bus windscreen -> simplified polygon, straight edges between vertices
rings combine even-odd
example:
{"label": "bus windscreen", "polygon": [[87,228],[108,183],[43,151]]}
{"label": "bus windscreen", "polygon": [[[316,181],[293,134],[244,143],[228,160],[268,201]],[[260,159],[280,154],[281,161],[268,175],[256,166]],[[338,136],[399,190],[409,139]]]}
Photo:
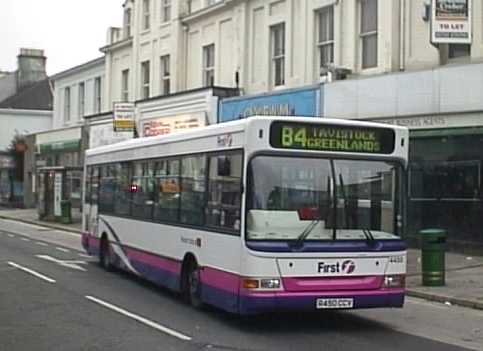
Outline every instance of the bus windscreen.
{"label": "bus windscreen", "polygon": [[390,154],[394,151],[395,145],[395,134],[393,130],[388,128],[372,127],[346,126],[325,124],[286,122],[281,121],[272,123],[270,131],[270,145],[275,148],[320,151],[347,152],[359,153],[382,154]]}

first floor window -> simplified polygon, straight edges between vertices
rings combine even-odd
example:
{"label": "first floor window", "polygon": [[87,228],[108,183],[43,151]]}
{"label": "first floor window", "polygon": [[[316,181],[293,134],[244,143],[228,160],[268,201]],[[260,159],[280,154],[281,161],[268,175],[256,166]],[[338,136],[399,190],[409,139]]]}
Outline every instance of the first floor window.
{"label": "first floor window", "polygon": [[121,93],[121,95],[122,101],[126,102],[129,101],[129,69],[127,69],[122,71]]}
{"label": "first floor window", "polygon": [[94,87],[94,95],[95,93],[94,102],[94,109],[95,113],[100,113],[101,111],[101,79],[102,78],[99,77],[95,78]]}
{"label": "first floor window", "polygon": [[166,22],[170,21],[171,17],[171,0],[162,0],[162,9],[161,18],[162,22]]}
{"label": "first floor window", "polygon": [[317,44],[319,53],[319,66],[321,69],[325,68],[330,64],[334,62],[334,15],[333,6],[329,6],[320,10],[317,15],[318,19],[318,40]]}
{"label": "first floor window", "polygon": [[378,25],[378,19],[377,15],[378,9],[378,0],[360,0],[360,33],[361,43],[362,69],[376,67],[377,65],[378,39],[378,33],[377,29]]}
{"label": "first floor window", "polygon": [[70,121],[71,107],[71,100],[70,87],[66,87],[64,91],[64,121],[66,122]]}
{"label": "first floor window", "polygon": [[272,81],[273,86],[281,86],[285,84],[285,23],[280,23],[282,24],[275,25],[270,28],[271,36],[271,41]]}
{"label": "first floor window", "polygon": [[170,93],[170,57],[169,55],[165,55],[161,57],[161,92],[164,96]]}
{"label": "first floor window", "polygon": [[203,86],[213,86],[215,78],[214,74],[215,64],[215,45],[211,44],[203,47]]}
{"label": "first floor window", "polygon": [[150,61],[146,61],[141,64],[142,92],[142,98],[144,99],[149,98],[150,94]]}
{"label": "first floor window", "polygon": [[80,120],[83,116],[84,118],[85,110],[85,85],[84,83],[80,83],[79,86],[79,106],[78,104],[79,112],[79,116]]}
{"label": "first floor window", "polygon": [[145,30],[149,29],[150,25],[150,0],[143,0],[142,13],[142,29]]}

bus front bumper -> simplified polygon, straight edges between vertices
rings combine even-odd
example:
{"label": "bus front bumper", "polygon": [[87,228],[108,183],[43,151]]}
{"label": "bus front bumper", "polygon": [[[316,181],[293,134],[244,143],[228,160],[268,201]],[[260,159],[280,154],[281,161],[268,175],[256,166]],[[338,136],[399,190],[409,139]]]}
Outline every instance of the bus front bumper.
{"label": "bus front bumper", "polygon": [[321,311],[317,307],[317,299],[353,299],[353,307],[350,309],[375,308],[381,308],[385,307],[392,308],[399,308],[403,307],[405,298],[404,289],[380,289],[382,290],[368,291],[346,292],[338,294],[316,293],[312,292],[308,293],[287,293],[289,292],[259,293],[252,292],[240,295],[239,300],[239,314],[255,314],[267,312],[284,311]]}

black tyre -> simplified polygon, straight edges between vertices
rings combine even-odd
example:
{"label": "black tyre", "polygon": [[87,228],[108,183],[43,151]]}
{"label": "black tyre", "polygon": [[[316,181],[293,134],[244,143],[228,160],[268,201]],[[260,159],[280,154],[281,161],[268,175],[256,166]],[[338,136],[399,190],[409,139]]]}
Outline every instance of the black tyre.
{"label": "black tyre", "polygon": [[186,296],[188,301],[193,307],[198,308],[203,307],[203,303],[201,299],[201,290],[202,288],[200,276],[200,269],[196,263],[192,263],[187,273],[186,280]]}
{"label": "black tyre", "polygon": [[113,255],[112,250],[107,239],[103,238],[101,242],[100,254],[99,259],[100,257],[100,264],[105,270],[110,272],[114,270],[113,259]]}

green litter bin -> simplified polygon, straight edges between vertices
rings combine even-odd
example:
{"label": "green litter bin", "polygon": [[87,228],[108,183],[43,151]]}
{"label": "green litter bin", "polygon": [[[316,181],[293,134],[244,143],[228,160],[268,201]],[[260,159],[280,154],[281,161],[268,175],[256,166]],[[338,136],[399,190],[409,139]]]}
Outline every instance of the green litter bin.
{"label": "green litter bin", "polygon": [[71,202],[68,200],[62,200],[61,203],[61,215],[60,222],[64,224],[70,224],[72,223]]}
{"label": "green litter bin", "polygon": [[442,229],[426,229],[421,231],[420,230],[422,256],[421,260],[422,266],[422,280],[423,286],[441,286],[445,285],[445,261],[446,239],[446,231]]}

